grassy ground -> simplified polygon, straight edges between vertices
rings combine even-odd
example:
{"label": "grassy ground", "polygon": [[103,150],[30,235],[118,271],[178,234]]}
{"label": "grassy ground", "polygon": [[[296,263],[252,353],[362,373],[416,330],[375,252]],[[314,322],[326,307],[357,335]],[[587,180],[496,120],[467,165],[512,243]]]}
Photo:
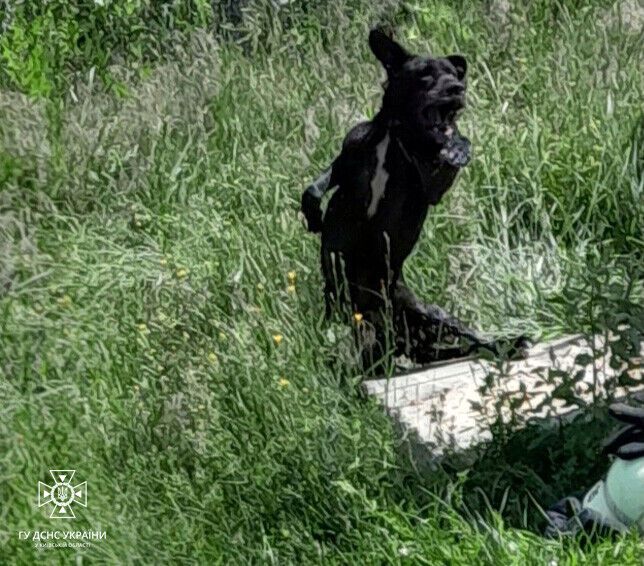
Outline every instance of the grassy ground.
{"label": "grassy ground", "polygon": [[[383,75],[366,47],[366,31],[376,15],[357,2],[323,10],[294,27],[257,34],[262,22],[249,23],[246,52],[196,31],[170,62],[147,67],[113,66],[120,88],[106,92],[92,73],[84,73],[64,98],[30,98],[7,89],[0,91],[0,538],[5,560],[21,564],[37,561],[274,563],[641,564],[644,549],[635,535],[585,546],[582,541],[544,541],[534,532],[542,524],[536,502],[545,505],[576,488],[588,487],[605,466],[594,461],[596,443],[607,429],[600,415],[591,427],[575,425],[552,434],[528,432],[498,440],[469,471],[419,471],[378,406],[360,397],[349,329],[323,321],[317,239],[305,234],[296,216],[301,189],[331,159],[349,125],[376,110]],[[413,289],[483,328],[496,332],[518,330],[540,337],[596,329],[629,316],[641,298],[643,147],[642,13],[635,2],[476,2],[412,1],[395,14],[401,40],[416,51],[463,52],[470,64],[470,105],[461,130],[473,140],[476,156],[443,203],[432,213],[406,275]],[[36,507],[37,483],[62,466],[89,483],[89,504],[73,523],[73,530],[106,530],[108,539],[85,549],[35,550],[17,531],[63,529]]]}

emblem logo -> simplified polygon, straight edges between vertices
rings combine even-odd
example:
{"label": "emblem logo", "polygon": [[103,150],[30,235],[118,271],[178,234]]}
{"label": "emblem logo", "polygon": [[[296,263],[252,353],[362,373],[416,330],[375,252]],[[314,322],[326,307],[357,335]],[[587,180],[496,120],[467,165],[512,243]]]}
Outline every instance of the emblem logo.
{"label": "emblem logo", "polygon": [[76,470],[50,470],[50,474],[54,480],[54,484],[50,486],[42,482],[38,482],[38,508],[51,503],[54,507],[49,518],[62,519],[70,519],[76,518],[71,505],[76,504],[87,507],[87,481],[80,483],[75,486],[72,485],[72,479]]}

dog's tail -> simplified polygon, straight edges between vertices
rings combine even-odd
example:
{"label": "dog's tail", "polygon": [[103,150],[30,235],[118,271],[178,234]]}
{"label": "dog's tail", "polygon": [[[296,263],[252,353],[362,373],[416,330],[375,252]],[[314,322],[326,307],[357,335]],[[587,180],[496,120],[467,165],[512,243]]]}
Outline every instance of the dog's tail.
{"label": "dog's tail", "polygon": [[329,167],[310,185],[305,190],[301,199],[301,210],[305,218],[308,232],[317,233],[321,232],[323,223],[322,204],[322,199],[324,195],[332,186],[332,167]]}

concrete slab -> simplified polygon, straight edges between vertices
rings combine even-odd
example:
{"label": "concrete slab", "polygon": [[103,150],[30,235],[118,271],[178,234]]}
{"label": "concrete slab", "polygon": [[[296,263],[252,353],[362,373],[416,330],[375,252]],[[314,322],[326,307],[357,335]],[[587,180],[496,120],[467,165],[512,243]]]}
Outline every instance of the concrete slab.
{"label": "concrete slab", "polygon": [[[641,382],[628,390],[633,392],[644,387],[641,357],[632,360],[627,366],[612,369],[605,338],[598,336],[588,339],[580,335],[572,335],[534,346],[525,359],[501,363],[472,358],[438,364],[388,379],[369,380],[362,383],[365,391],[380,401],[405,434],[411,434],[434,455],[439,455],[448,450],[464,450],[491,438],[490,425],[501,415],[505,422],[512,418],[519,427],[534,418],[546,419],[563,418],[580,408],[557,397],[549,403],[543,403],[556,392],[556,388],[572,375],[576,378],[574,397],[587,403],[604,392],[607,380],[615,378],[626,370],[631,378]],[[623,388],[617,388],[617,396],[624,396],[628,392]],[[644,346],[643,342],[640,346],[640,356]]]}

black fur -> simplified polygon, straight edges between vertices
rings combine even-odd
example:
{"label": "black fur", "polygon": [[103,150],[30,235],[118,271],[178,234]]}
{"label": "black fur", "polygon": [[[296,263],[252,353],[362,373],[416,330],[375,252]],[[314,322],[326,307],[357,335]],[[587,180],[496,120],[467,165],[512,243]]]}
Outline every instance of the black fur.
{"label": "black fur", "polygon": [[[419,363],[460,356],[482,346],[498,354],[502,344],[486,339],[438,307],[421,303],[404,284],[402,277],[403,264],[417,242],[430,206],[437,205],[455,180],[460,168],[469,162],[470,142],[458,133],[455,116],[465,105],[466,60],[460,55],[438,58],[413,56],[378,29],[369,35],[369,45],[388,73],[382,107],[373,120],[358,124],[346,135],[341,152],[331,165],[302,195],[302,208],[310,231],[321,232],[321,252],[327,314],[336,302],[350,301],[352,310],[363,314],[366,328],[373,330],[364,350],[364,363],[370,366],[390,353],[404,353]],[[325,192],[337,186],[323,216],[320,203]],[[373,180],[383,156],[385,174],[386,184]],[[371,182],[384,190],[379,200]],[[512,341],[512,346],[520,345],[521,341]]]}

